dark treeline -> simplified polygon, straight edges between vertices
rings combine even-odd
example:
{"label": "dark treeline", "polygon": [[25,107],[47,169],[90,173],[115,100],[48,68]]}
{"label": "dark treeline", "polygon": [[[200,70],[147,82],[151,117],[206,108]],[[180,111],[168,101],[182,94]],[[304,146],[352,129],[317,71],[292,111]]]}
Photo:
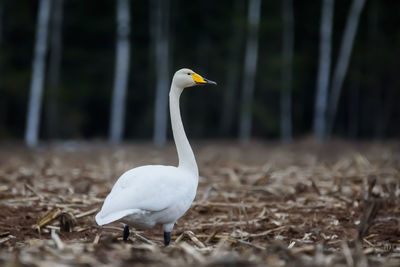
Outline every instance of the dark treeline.
{"label": "dark treeline", "polygon": [[[191,1],[171,0],[163,8],[168,8],[168,84],[176,70],[182,67],[188,67],[210,79],[218,81],[218,87],[189,88],[182,98],[182,114],[187,132],[194,138],[238,138],[246,45],[249,32],[248,21],[248,1],[213,1],[195,0]],[[54,16],[50,18],[44,87],[39,137],[43,140],[108,138],[115,67],[117,29],[116,24],[116,1],[93,1],[63,0],[62,12],[59,80],[54,83],[55,67],[50,62],[55,49],[51,47],[51,38],[55,23]],[[397,138],[400,134],[400,77],[400,1],[367,0],[361,13],[332,131],[333,135],[345,138]],[[25,1],[1,0],[0,10],[0,138],[4,140],[13,139],[23,139],[25,131],[39,1]],[[153,137],[157,72],[157,63],[154,51],[153,24],[157,20],[152,17],[151,1],[130,1],[130,66],[125,108],[124,131],[124,140],[149,139]],[[249,108],[252,119],[251,136],[258,138],[279,138],[281,134],[281,92],[285,89],[282,72],[283,63],[282,54],[284,21],[281,1],[261,1],[260,18],[258,29],[258,53],[253,100]],[[312,134],[313,128],[319,58],[321,13],[323,1],[293,1],[293,19],[294,39],[292,64],[291,99],[291,122],[294,138]],[[336,0],[334,4],[331,58],[331,81],[338,58],[344,30],[352,1]],[[54,4],[50,12],[54,15]]]}

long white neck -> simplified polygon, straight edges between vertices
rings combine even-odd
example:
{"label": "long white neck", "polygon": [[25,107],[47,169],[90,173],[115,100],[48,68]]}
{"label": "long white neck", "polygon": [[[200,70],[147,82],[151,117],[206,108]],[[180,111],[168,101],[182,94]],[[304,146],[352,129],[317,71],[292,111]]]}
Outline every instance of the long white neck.
{"label": "long white neck", "polygon": [[178,168],[188,171],[197,177],[198,177],[198,169],[194,154],[185,133],[181,117],[179,103],[180,96],[184,88],[177,87],[172,81],[172,83],[169,95],[170,107],[170,113],[172,128],[173,135],[177,150],[179,160],[179,164]]}

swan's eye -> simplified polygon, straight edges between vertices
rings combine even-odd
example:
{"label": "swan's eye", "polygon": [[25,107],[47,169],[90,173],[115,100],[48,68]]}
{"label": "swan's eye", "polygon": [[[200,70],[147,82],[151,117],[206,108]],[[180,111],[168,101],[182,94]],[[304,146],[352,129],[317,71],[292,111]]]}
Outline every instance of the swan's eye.
{"label": "swan's eye", "polygon": [[187,75],[190,75],[190,73],[187,73]]}

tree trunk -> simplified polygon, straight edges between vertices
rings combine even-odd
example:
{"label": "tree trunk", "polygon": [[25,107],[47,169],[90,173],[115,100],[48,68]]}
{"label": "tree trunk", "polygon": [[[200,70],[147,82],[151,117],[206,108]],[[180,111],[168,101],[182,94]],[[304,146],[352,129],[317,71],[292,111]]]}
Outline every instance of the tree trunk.
{"label": "tree trunk", "polygon": [[4,0],[0,0],[0,44],[2,43],[3,39],[3,22],[4,6]]}
{"label": "tree trunk", "polygon": [[63,8],[63,0],[53,0],[52,12],[50,19],[50,48],[48,78],[48,91],[47,116],[47,135],[49,139],[56,137],[57,133],[56,129],[58,128],[58,110],[57,106],[58,98],[59,84],[61,63],[62,47],[62,30]]}
{"label": "tree trunk", "polygon": [[388,86],[386,75],[387,68],[381,66],[386,60],[382,58],[382,51],[384,48],[384,44],[388,42],[382,26],[383,24],[382,15],[385,16],[382,9],[383,5],[381,1],[371,1],[368,16],[368,25],[366,25],[368,30],[367,49],[367,53],[365,56],[368,60],[365,78],[366,82],[370,88],[374,90],[367,91],[365,95],[367,100],[363,102],[364,106],[362,114],[364,119],[363,122],[363,126],[368,124],[368,130],[371,130],[373,138],[377,140],[381,138],[382,127],[380,127],[384,112],[383,110],[386,106],[382,97],[382,90]]}
{"label": "tree trunk", "polygon": [[118,0],[117,3],[117,44],[114,85],[111,109],[111,119],[110,123],[111,127],[110,134],[110,143],[117,144],[121,142],[124,128],[125,106],[125,101],[128,82],[130,52],[129,33],[130,35],[130,9],[129,0]]}
{"label": "tree trunk", "polygon": [[336,65],[333,77],[328,113],[328,120],[327,135],[329,136],[332,131],[335,119],[339,100],[344,79],[347,72],[348,66],[358,25],[360,15],[363,8],[365,4],[365,0],[353,0],[353,2],[348,16],[342,41],[340,49],[338,61]]}
{"label": "tree trunk", "polygon": [[33,64],[33,72],[31,80],[30,93],[28,107],[26,128],[25,137],[25,142],[28,146],[33,147],[37,145],[40,126],[40,119],[42,96],[43,88],[44,84],[45,60],[47,49],[47,45],[48,25],[50,10],[50,0],[40,0],[36,32],[36,39]]}
{"label": "tree trunk", "polygon": [[353,82],[350,88],[349,101],[349,107],[348,105],[349,113],[348,130],[348,134],[351,139],[356,140],[358,132],[359,116],[359,88],[360,86],[358,80],[357,82]]}
{"label": "tree trunk", "polygon": [[[0,125],[6,125],[6,111],[8,110],[6,98],[4,95],[6,95],[2,92],[0,92]],[[3,38],[3,16],[4,4],[4,0],[0,0],[0,45],[2,44]],[[3,76],[3,65],[0,65],[0,76]],[[0,129],[1,131],[1,126]]]}
{"label": "tree trunk", "polygon": [[320,142],[326,138],[326,114],[328,91],[329,81],[330,77],[331,59],[331,45],[333,18],[334,0],[324,0],[322,7],[321,23],[320,28],[320,46],[319,63],[317,83],[317,91],[315,104],[314,117],[314,125],[313,127],[314,135]]}
{"label": "tree trunk", "polygon": [[153,14],[156,26],[153,39],[155,42],[154,46],[155,50],[156,84],[155,112],[154,110],[154,126],[153,141],[155,145],[160,146],[165,145],[167,138],[168,103],[168,91],[170,82],[169,71],[169,0],[155,0]]}
{"label": "tree trunk", "polygon": [[[387,136],[387,131],[389,127],[392,115],[394,109],[393,108],[398,101],[396,97],[397,88],[396,88],[392,86],[387,86],[386,88],[382,88],[382,93],[380,97],[380,103],[382,103],[380,106],[380,110],[376,111],[378,112],[378,118],[380,118],[376,121],[375,128],[375,138],[380,141],[384,140]],[[386,92],[387,93],[383,94],[385,90]]]}
{"label": "tree trunk", "polygon": [[283,64],[282,73],[282,85],[281,98],[281,138],[282,142],[287,143],[292,141],[292,118],[291,114],[292,90],[292,65],[294,45],[294,25],[293,4],[292,0],[283,0],[282,5],[283,31],[283,43],[282,60]]}
{"label": "tree trunk", "polygon": [[255,80],[256,70],[258,55],[258,31],[260,19],[261,0],[250,0],[248,10],[248,28],[246,50],[245,55],[244,74],[244,78],[242,90],[242,98],[240,118],[239,125],[239,141],[244,145],[248,143],[250,139],[252,126],[252,114],[251,110],[253,99],[253,93],[255,85]]}
{"label": "tree trunk", "polygon": [[219,132],[221,136],[227,136],[232,129],[234,119],[236,102],[235,103],[235,98],[239,81],[239,69],[240,55],[243,32],[239,28],[237,22],[237,17],[241,17],[243,6],[241,0],[236,0],[234,4],[232,18],[232,23],[233,31],[231,40],[231,44],[227,60],[228,64],[228,68],[226,72],[226,86],[224,90],[223,100],[220,120],[219,127]]}

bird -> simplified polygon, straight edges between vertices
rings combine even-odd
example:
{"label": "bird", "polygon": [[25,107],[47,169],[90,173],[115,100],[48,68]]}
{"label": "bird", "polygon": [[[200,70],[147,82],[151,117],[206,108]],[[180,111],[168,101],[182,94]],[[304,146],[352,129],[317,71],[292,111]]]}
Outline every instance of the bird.
{"label": "bird", "polygon": [[169,94],[169,102],[172,130],[178,156],[178,166],[151,165],[141,166],[128,170],[120,176],[105,199],[101,211],[94,217],[99,226],[118,221],[124,223],[123,240],[127,242],[130,232],[129,227],[142,230],[152,228],[157,225],[161,224],[164,232],[164,245],[168,246],[171,239],[171,233],[177,220],[184,215],[195,198],[198,184],[199,174],[197,163],[184,129],[181,117],[179,103],[180,97],[185,88],[201,85],[217,85],[217,83],[207,79],[187,68],[177,70],[173,77]]}

